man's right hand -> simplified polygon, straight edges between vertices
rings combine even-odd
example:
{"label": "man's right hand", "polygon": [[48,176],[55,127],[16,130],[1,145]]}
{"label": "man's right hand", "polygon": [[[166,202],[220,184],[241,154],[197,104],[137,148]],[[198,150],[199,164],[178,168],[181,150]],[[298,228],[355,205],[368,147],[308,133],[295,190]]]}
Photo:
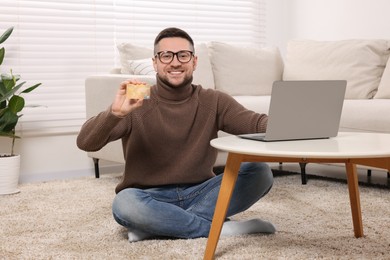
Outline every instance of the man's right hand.
{"label": "man's right hand", "polygon": [[143,105],[143,99],[131,99],[127,98],[126,93],[126,88],[127,84],[142,84],[144,83],[136,80],[129,80],[121,83],[113,103],[111,107],[112,114],[113,114],[118,117],[124,117],[130,113],[130,112],[139,107]]}

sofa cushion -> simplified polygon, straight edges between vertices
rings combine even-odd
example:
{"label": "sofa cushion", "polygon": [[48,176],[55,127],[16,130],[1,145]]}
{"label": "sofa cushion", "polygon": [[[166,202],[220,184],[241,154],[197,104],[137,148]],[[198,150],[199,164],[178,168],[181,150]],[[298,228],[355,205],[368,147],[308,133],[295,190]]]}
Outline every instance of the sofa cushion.
{"label": "sofa cushion", "polygon": [[389,55],[389,42],[385,40],[353,40],[333,41],[292,40],[288,44],[283,80],[347,80],[346,99],[366,99],[371,98],[375,95]]}
{"label": "sofa cushion", "polygon": [[146,58],[148,59],[144,59],[130,60],[129,63],[129,72],[124,74],[144,75],[155,75],[156,73],[153,66],[153,62],[151,58]]}
{"label": "sofa cushion", "polygon": [[214,75],[216,89],[223,91],[231,95],[270,95],[273,82],[282,79],[283,67],[283,62],[278,48],[264,48],[242,47],[216,42],[211,42],[209,46],[211,62]]}
{"label": "sofa cushion", "polygon": [[364,99],[360,100],[345,100],[344,103],[340,123],[340,131],[351,131],[374,132],[381,132],[390,133],[390,117],[386,116],[390,110],[390,100],[384,99]]}
{"label": "sofa cushion", "polygon": [[374,98],[379,99],[390,99],[390,57],[387,62],[387,64],[382,76],[378,89],[378,91],[374,97]]}
{"label": "sofa cushion", "polygon": [[153,50],[148,48],[146,48],[139,46],[134,45],[130,43],[122,43],[117,45],[117,46],[119,53],[119,57],[121,65],[121,73],[124,74],[133,74],[130,67],[130,63],[134,60],[140,60],[150,58],[150,60],[153,56]]}
{"label": "sofa cushion", "polygon": [[[129,43],[122,43],[117,46],[119,53],[121,64],[121,74],[136,74],[134,70],[131,66],[131,64],[135,64],[141,62],[138,60],[150,59],[150,61],[153,56],[153,49],[139,46]],[[193,76],[194,76],[193,83],[202,85],[202,87],[207,88],[214,88],[214,79],[213,75],[210,61],[206,44],[196,44],[195,47],[195,52],[198,57],[198,64]]]}

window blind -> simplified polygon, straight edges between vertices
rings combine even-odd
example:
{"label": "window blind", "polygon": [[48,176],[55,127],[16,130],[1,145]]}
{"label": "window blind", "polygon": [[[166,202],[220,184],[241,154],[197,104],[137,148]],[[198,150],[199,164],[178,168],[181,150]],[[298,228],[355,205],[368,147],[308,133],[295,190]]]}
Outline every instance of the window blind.
{"label": "window blind", "polygon": [[234,44],[253,45],[265,45],[265,0],[153,0],[65,0],[61,1],[41,0],[2,0],[0,11],[0,34],[13,25],[14,31],[4,45],[6,52],[4,61],[1,67],[1,73],[5,73],[12,69],[15,74],[20,74],[23,81],[27,81],[26,86],[41,82],[41,86],[33,92],[25,95],[27,105],[39,105],[39,107],[26,108],[20,121],[18,130],[21,135],[71,133],[77,132],[85,119],[85,106],[84,83],[87,75],[106,73],[120,65],[116,45],[125,42],[152,47],[154,39],[158,32],[167,27],[174,26],[186,30],[193,38],[196,43],[212,41],[220,41]]}

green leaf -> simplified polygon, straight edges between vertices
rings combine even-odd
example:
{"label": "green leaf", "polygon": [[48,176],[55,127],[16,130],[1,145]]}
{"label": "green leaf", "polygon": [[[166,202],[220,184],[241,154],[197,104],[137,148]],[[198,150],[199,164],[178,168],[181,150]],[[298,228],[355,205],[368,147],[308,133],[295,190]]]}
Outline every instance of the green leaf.
{"label": "green leaf", "polygon": [[6,92],[7,92],[5,87],[0,77],[0,97],[1,97],[5,96]]}
{"label": "green leaf", "polygon": [[0,102],[1,102],[8,99],[9,98],[13,95],[22,87],[25,82],[23,82],[16,86],[11,84],[16,84],[9,81],[11,80],[7,79],[4,79],[2,76],[2,80],[4,85],[6,89],[6,93],[0,97]]}
{"label": "green leaf", "polygon": [[20,139],[20,137],[15,135],[14,135],[12,131],[10,132],[4,132],[0,131],[0,136],[13,138]]}
{"label": "green leaf", "polygon": [[16,83],[14,78],[13,75],[5,74],[1,74],[1,78],[2,84],[4,87],[6,92],[10,91],[15,85]]}
{"label": "green leaf", "polygon": [[4,85],[8,92],[9,91],[16,85],[16,80],[14,76],[12,75],[3,74],[2,76],[1,74],[2,81]]}
{"label": "green leaf", "polygon": [[0,132],[11,132],[15,127],[19,119],[19,116],[14,113],[10,110],[9,109],[5,109],[4,113],[0,116]]}
{"label": "green leaf", "polygon": [[14,95],[10,100],[8,106],[11,111],[16,114],[22,110],[24,108],[25,102],[24,98],[20,96],[16,95]]}
{"label": "green leaf", "polygon": [[0,38],[0,44],[4,42],[6,39],[7,41],[7,38],[11,35],[14,28],[15,27],[10,27],[12,28],[8,28],[3,34]]}
{"label": "green leaf", "polygon": [[1,65],[4,59],[5,54],[5,50],[4,47],[0,49],[0,65]]}
{"label": "green leaf", "polygon": [[36,84],[28,88],[21,92],[22,93],[28,93],[32,91],[42,84],[43,83],[39,83],[37,84]]}

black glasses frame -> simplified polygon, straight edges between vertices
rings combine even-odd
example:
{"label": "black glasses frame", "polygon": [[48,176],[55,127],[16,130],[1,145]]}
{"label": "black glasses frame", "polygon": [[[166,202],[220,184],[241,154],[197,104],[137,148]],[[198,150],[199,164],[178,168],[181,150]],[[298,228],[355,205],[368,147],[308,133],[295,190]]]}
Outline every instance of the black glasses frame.
{"label": "black glasses frame", "polygon": [[[172,62],[175,56],[176,56],[178,61],[182,63],[187,63],[191,61],[193,56],[194,56],[194,52],[192,51],[186,50],[182,50],[177,52],[167,51],[161,51],[156,53],[155,57],[158,57],[161,63],[162,62],[164,64],[168,64]],[[172,57],[170,61],[162,61],[161,58],[162,57],[161,54],[165,54],[167,53],[172,54]],[[182,56],[178,55],[182,53],[190,53],[190,59],[187,61],[183,61],[182,62],[181,57]]]}

